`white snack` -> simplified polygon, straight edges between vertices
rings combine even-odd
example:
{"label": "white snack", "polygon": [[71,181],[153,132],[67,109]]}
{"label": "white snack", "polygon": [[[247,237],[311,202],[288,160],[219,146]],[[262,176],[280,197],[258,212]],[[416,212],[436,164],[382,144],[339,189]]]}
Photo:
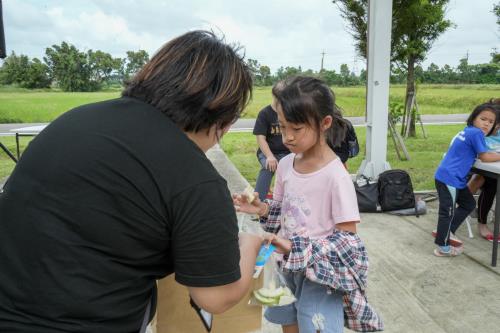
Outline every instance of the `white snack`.
{"label": "white snack", "polygon": [[248,203],[252,203],[255,199],[256,198],[254,194],[254,189],[249,185],[244,189],[243,194],[245,194],[246,195]]}

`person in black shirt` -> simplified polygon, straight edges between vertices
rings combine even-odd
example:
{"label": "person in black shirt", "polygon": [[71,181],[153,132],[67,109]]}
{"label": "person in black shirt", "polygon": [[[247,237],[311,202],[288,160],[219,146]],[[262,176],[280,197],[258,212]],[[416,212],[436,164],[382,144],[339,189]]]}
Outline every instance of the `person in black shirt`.
{"label": "person in black shirt", "polygon": [[285,85],[284,81],[279,81],[272,87],[272,104],[263,108],[259,113],[254,126],[253,133],[256,137],[257,143],[259,147],[257,151],[257,157],[261,167],[256,182],[255,191],[259,193],[259,198],[262,202],[266,198],[275,172],[280,159],[291,152],[283,145],[281,132],[278,121],[276,109],[276,97]]}
{"label": "person in black shirt", "polygon": [[[220,313],[237,303],[248,291],[261,238],[238,233],[236,214],[226,182],[217,172],[204,153],[217,142],[239,116],[250,96],[252,84],[249,71],[235,49],[225,44],[209,31],[194,31],[171,40],[136,74],[118,99],[78,107],[57,118],[30,143],[0,194],[0,332],[138,332],[143,321],[155,313],[156,280],[174,272],[177,281],[187,287],[194,302],[209,312]],[[151,315],[146,317],[148,307]]]}

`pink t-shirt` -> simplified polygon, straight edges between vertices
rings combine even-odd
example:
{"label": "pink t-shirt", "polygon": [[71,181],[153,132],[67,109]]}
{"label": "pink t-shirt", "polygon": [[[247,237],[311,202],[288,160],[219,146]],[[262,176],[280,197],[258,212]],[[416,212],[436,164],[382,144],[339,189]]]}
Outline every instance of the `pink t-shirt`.
{"label": "pink t-shirt", "polygon": [[323,238],[333,233],[336,223],[361,220],[360,218],[354,186],[350,176],[338,157],[319,170],[306,174],[299,173],[293,169],[295,154],[292,153],[281,159],[277,169],[273,199],[282,202],[280,235],[287,238],[294,234],[316,238]]}

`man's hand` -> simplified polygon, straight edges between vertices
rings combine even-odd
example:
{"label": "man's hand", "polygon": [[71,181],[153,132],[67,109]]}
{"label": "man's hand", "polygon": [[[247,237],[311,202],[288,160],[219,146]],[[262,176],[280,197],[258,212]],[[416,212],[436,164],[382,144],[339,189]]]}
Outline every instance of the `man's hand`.
{"label": "man's hand", "polygon": [[266,157],[266,169],[267,169],[272,172],[275,172],[278,164],[278,162],[274,155],[271,155],[271,157]]}

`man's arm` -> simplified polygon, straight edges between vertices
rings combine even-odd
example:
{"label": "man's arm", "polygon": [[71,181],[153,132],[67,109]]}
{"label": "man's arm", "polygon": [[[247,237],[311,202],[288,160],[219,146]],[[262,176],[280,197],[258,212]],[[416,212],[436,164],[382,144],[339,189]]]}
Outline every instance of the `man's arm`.
{"label": "man's arm", "polygon": [[218,314],[226,311],[238,303],[246,294],[251,285],[254,267],[257,255],[262,242],[262,238],[251,234],[239,233],[240,264],[241,278],[235,282],[225,285],[213,287],[188,287],[189,292],[194,301],[198,306],[211,313]]}

